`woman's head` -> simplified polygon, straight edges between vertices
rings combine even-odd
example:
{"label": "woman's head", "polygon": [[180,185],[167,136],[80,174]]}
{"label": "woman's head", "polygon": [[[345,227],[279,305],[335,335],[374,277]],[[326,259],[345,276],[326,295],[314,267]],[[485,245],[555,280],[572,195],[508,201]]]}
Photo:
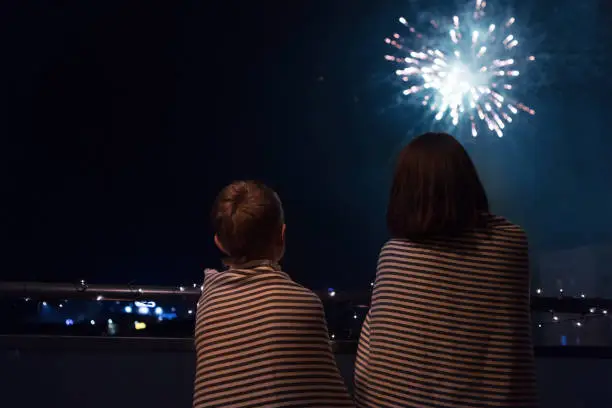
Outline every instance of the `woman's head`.
{"label": "woman's head", "polygon": [[489,211],[488,199],[473,163],[462,145],[450,135],[443,133],[426,133],[412,140],[401,152],[395,170],[387,212],[387,225],[393,237],[411,239],[422,239],[442,235],[454,235],[481,225],[483,221],[483,214]]}
{"label": "woman's head", "polygon": [[255,260],[270,260],[276,262],[282,258],[284,250],[284,238],[285,228],[282,204],[277,194],[271,189],[263,184],[252,181],[237,181],[225,187],[218,195],[212,208],[212,222],[215,234],[215,243],[221,250],[229,256],[232,263],[243,263]]}

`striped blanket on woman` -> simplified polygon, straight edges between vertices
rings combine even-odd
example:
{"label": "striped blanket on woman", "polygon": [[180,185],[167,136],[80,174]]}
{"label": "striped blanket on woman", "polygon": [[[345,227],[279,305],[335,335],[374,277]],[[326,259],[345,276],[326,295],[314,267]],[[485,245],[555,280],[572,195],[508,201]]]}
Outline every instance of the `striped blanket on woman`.
{"label": "striped blanket on woman", "polygon": [[320,299],[312,292],[296,283],[274,264],[256,266],[248,265],[224,271],[206,271],[203,293],[198,305],[195,334],[197,361],[193,408],[216,407],[235,408],[260,407],[352,407],[353,403],[337,368],[331,348],[323,309]]}
{"label": "striped blanket on woman", "polygon": [[380,253],[371,306],[361,333],[355,371],[355,395],[359,408],[483,408],[487,407],[532,408],[537,406],[534,360],[530,326],[528,250],[526,236],[520,228],[500,217],[489,216],[489,228],[458,237],[418,243],[397,239],[388,240]]}

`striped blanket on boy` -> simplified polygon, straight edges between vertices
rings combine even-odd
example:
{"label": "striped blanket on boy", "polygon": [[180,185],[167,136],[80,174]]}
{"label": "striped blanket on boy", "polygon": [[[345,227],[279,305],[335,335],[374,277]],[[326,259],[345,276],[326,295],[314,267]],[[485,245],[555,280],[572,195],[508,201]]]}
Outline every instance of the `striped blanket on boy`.
{"label": "striped blanket on boy", "polygon": [[352,407],[353,403],[337,368],[331,348],[323,309],[320,299],[312,292],[296,283],[276,266],[268,262],[258,266],[248,265],[224,271],[206,271],[202,297],[198,304],[195,333],[197,360],[193,407],[197,408],[212,407],[236,408],[259,407]]}

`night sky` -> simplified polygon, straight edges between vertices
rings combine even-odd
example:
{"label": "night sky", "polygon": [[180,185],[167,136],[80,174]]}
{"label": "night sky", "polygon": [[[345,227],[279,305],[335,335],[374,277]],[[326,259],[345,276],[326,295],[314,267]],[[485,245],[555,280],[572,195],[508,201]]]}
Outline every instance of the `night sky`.
{"label": "night sky", "polygon": [[[452,9],[447,2],[333,0],[274,2],[149,1],[28,2],[8,1],[0,5],[2,92],[3,234],[2,278],[15,280],[70,281],[82,279],[98,283],[176,284],[201,280],[201,269],[219,266],[219,254],[213,246],[208,215],[213,198],[221,187],[236,179],[261,179],[277,190],[286,208],[288,249],[284,267],[297,280],[312,287],[363,288],[372,280],[379,248],[386,238],[384,214],[394,155],[413,135],[436,129],[420,110],[397,105],[398,88],[388,79],[392,69],[381,57],[388,51],[382,39],[394,32],[398,15],[419,14],[422,5],[442,13]],[[612,187],[612,139],[609,126],[612,26],[609,1],[579,3],[571,1],[518,2],[515,9],[529,45],[542,62],[520,95],[539,112],[534,118],[521,117],[502,140],[490,135],[464,141],[480,171],[495,211],[524,226],[530,237],[535,265],[540,252],[612,241]]]}

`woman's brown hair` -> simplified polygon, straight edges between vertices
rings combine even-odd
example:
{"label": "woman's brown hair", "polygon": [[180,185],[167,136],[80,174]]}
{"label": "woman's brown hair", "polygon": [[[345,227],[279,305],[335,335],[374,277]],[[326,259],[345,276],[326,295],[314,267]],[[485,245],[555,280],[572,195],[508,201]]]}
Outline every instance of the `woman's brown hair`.
{"label": "woman's brown hair", "polygon": [[472,161],[463,146],[453,137],[444,133],[426,133],[411,141],[400,153],[395,170],[387,212],[387,225],[392,237],[416,240],[438,236],[455,235],[476,227],[482,226],[486,219],[484,215],[489,212],[489,205],[486,193]]}

